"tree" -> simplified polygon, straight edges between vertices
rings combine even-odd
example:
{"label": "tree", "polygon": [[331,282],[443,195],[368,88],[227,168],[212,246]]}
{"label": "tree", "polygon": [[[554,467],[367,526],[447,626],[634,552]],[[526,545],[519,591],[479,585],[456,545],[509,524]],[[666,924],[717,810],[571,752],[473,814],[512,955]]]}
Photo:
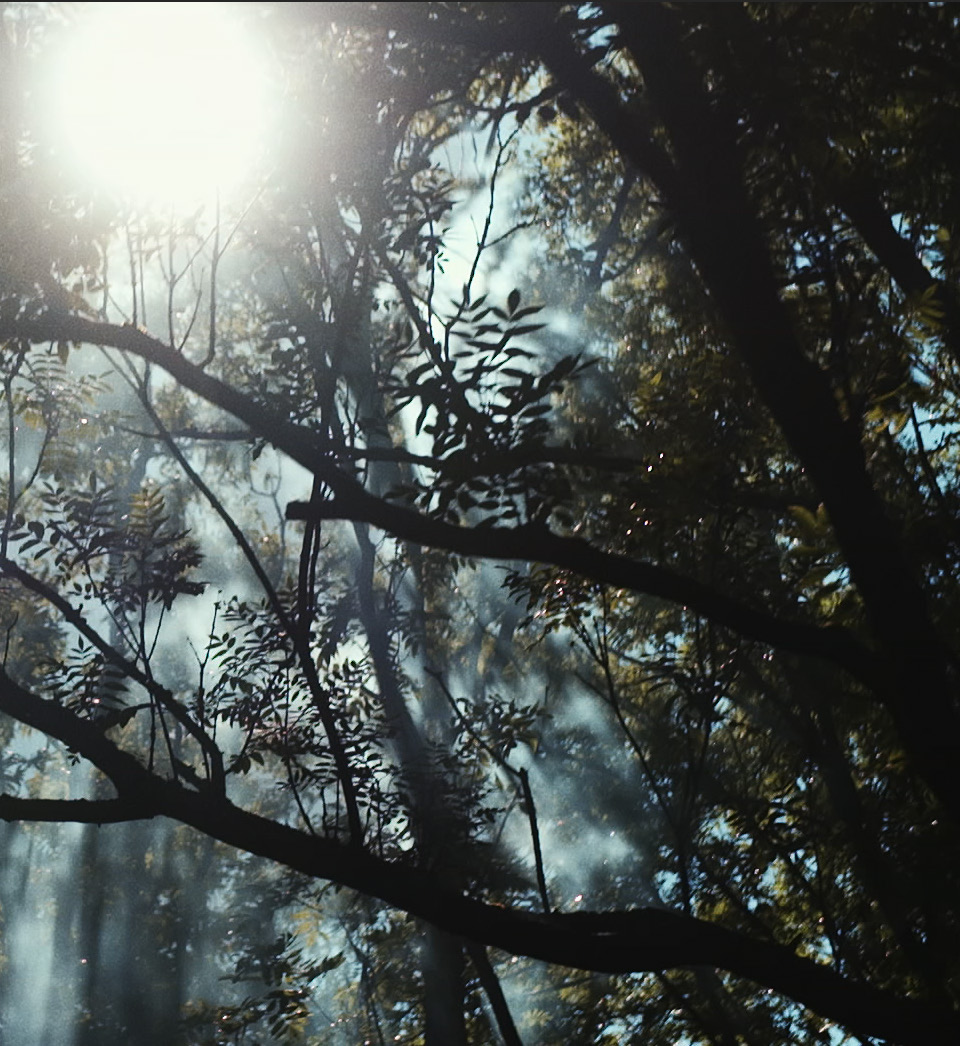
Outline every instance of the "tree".
{"label": "tree", "polygon": [[[410,925],[371,907],[338,911],[370,1036],[388,1020],[412,1041],[454,1043],[491,1034],[551,1041],[713,1042],[949,1041],[958,1034],[956,591],[957,187],[953,139],[960,25],[944,5],[547,4],[282,5],[301,149],[234,229],[218,216],[211,230],[144,218],[126,240],[132,273],[163,256],[165,330],[142,327],[147,285],[133,280],[126,324],[112,321],[102,243],[122,220],[80,204],[19,112],[5,120],[2,163],[34,174],[33,212],[5,201],[0,315],[7,450],[1,554],[5,646],[0,711],[92,765],[113,792],[93,798],[0,797],[0,817],[97,823],[165,817],[319,882],[332,882],[419,920],[422,1011],[390,1012],[410,985],[388,951],[409,949]],[[462,289],[448,289],[459,185],[442,165],[443,146],[487,145],[486,212]],[[520,1033],[487,947],[552,964],[543,981],[566,1000],[560,1015],[527,1006]],[[534,268],[507,294],[495,285],[509,226],[542,223],[559,273]],[[553,349],[540,305],[580,310],[596,357]],[[284,974],[308,986],[271,1013],[277,1035],[297,1019],[325,965],[301,950]],[[538,158],[524,210],[504,216],[497,184],[528,149]],[[176,630],[200,601],[210,616],[193,664],[178,656]],[[562,848],[604,838],[604,865],[564,874]],[[180,325],[184,271],[206,252],[207,284]],[[339,93],[354,100],[349,135],[317,100]],[[131,439],[144,473],[125,491]],[[292,494],[291,463],[308,475],[309,495]],[[235,282],[220,272],[236,240]],[[135,402],[105,395],[121,379]],[[217,553],[228,534],[239,563]],[[502,585],[482,564],[507,564]]]}

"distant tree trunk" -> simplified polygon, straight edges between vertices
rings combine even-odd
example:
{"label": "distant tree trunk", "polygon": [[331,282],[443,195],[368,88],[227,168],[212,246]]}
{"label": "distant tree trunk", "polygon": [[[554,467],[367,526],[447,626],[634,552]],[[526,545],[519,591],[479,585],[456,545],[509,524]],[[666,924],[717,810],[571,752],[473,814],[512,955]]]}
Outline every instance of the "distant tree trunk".
{"label": "distant tree trunk", "polygon": [[[76,953],[79,957],[79,965],[74,968],[77,981],[77,998],[81,1015],[75,1041],[76,1046],[104,1046],[115,1039],[115,1032],[104,1027],[102,1008],[104,997],[100,991],[101,947],[106,883],[110,880],[109,871],[102,861],[100,827],[93,825],[82,825],[82,837],[78,848],[79,864],[79,882],[75,883],[77,916]],[[107,788],[98,792],[109,792]]]}
{"label": "distant tree trunk", "polygon": [[[46,1000],[42,1035],[39,1046],[56,1046],[66,1041],[73,1042],[72,1036],[67,1040],[63,1039],[64,1024],[76,1022],[76,1008],[72,1005],[74,998],[77,953],[73,946],[71,930],[83,899],[75,881],[69,890],[63,876],[56,888],[55,911],[52,944],[54,951],[51,961],[50,983],[59,987],[58,995],[49,994]],[[21,1000],[17,1006],[24,1006]]]}
{"label": "distant tree trunk", "polygon": [[425,952],[423,970],[424,978],[425,1046],[466,1046],[464,953],[462,943],[456,938],[432,926],[427,926],[424,934]]}
{"label": "distant tree trunk", "polygon": [[[357,591],[361,623],[365,630],[385,712],[397,734],[396,754],[412,785],[413,808],[411,814],[424,861],[443,861],[444,838],[444,788],[438,788],[429,748],[422,730],[411,718],[391,654],[391,620],[375,589],[375,547],[366,524],[355,524],[353,528],[360,554],[357,576]],[[465,1004],[466,990],[464,949],[460,940],[429,925],[424,927],[422,972],[424,981],[425,1046],[466,1046]],[[356,327],[363,333],[340,348],[349,365],[343,369],[358,405],[358,415],[366,421],[370,443],[389,445],[386,407],[373,371],[368,320]],[[380,495],[404,479],[398,464],[381,463],[371,466],[370,487]],[[439,719],[446,707],[425,699],[421,704],[423,727],[435,726],[438,734],[446,733]],[[370,300],[345,310],[348,314],[369,316]],[[410,598],[419,604],[418,620],[422,620],[423,595],[418,585]],[[369,297],[369,288],[364,286],[358,296]],[[419,560],[420,550],[415,548],[411,555]]]}

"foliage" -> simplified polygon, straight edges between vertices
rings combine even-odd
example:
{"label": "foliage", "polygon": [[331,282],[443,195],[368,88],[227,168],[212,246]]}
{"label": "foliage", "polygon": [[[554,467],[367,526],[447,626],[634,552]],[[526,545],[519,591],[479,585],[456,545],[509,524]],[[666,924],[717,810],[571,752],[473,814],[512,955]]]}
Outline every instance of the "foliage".
{"label": "foliage", "polygon": [[[308,1041],[749,1043],[946,1042],[958,1037],[958,627],[959,196],[955,153],[960,25],[950,5],[609,5],[556,4],[262,5],[299,127],[282,165],[240,211],[165,220],[79,196],[32,116],[28,89],[9,102],[0,165],[30,177],[25,204],[0,194],[0,371],[3,417],[0,540],[0,708],[7,724],[0,817],[23,821],[138,822],[161,816],[269,862],[241,865],[227,888],[265,901],[232,953],[233,994],[191,999],[181,1030],[190,1042]],[[93,769],[85,799],[63,787],[63,752]],[[113,275],[115,252],[126,250],[132,285]],[[7,33],[28,59],[41,44]],[[511,252],[532,243],[522,272]]]}

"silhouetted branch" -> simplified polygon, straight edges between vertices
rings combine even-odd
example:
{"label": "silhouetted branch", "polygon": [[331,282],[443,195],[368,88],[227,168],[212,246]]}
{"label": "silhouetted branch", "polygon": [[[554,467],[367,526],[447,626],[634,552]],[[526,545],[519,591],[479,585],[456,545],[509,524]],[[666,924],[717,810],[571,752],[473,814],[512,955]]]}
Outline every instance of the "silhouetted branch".
{"label": "silhouetted branch", "polygon": [[105,640],[80,611],[75,608],[56,589],[27,572],[5,556],[0,556],[0,576],[10,577],[58,610],[62,617],[97,649],[106,661],[114,666],[128,678],[138,684],[197,741],[206,759],[212,785],[222,791],[225,787],[222,753],[200,723],[196,722],[168,689],[162,686]]}
{"label": "silhouetted branch", "polygon": [[417,544],[440,548],[465,556],[495,560],[515,560],[548,564],[597,582],[653,596],[685,606],[722,625],[749,637],[789,651],[820,657],[840,665],[871,687],[878,683],[869,651],[844,629],[784,621],[750,607],[705,584],[664,567],[595,548],[580,538],[558,536],[543,526],[499,527],[472,527],[449,524],[374,497],[361,490],[346,497],[313,503],[291,502],[286,512],[291,519],[344,519],[365,521],[398,538]]}
{"label": "silhouetted branch", "polygon": [[140,808],[135,802],[125,799],[95,800],[68,800],[33,798],[23,798],[0,794],[0,819],[7,821],[101,824],[125,822],[153,817],[154,813]]}
{"label": "silhouetted branch", "polygon": [[512,779],[516,780],[520,787],[520,797],[529,822],[538,889],[544,913],[552,912],[546,880],[535,801],[529,781],[529,774],[525,768],[517,769],[478,733],[472,726],[457,703],[440,673],[427,667],[427,672],[437,683],[463,728],[477,744],[481,746],[495,764],[503,769]]}
{"label": "silhouetted branch", "polygon": [[914,766],[956,820],[960,820],[960,788],[955,770],[960,749],[960,720],[955,707],[947,651],[931,619],[927,601],[898,532],[870,476],[857,430],[842,417],[827,375],[804,354],[781,301],[764,232],[747,190],[733,126],[724,111],[714,106],[681,41],[678,15],[666,5],[611,3],[602,8],[618,21],[621,39],[639,66],[649,107],[661,123],[671,147],[670,160],[651,137],[647,118],[637,119],[610,83],[600,77],[559,28],[547,23],[537,35],[538,49],[551,73],[589,113],[616,150],[650,178],[675,219],[679,236],[723,319],[725,340],[743,361],[760,396],[824,502],[841,549],[865,605],[867,621],[883,654],[878,658],[889,681],[881,691]]}
{"label": "silhouetted branch", "polygon": [[568,569],[595,581],[652,595],[682,605],[748,637],[788,650],[824,658],[841,666],[874,690],[879,681],[868,651],[845,630],[784,621],[668,569],[593,548],[581,539],[560,537],[543,528],[473,528],[452,526],[370,495],[355,479],[337,467],[332,451],[317,433],[297,424],[202,370],[180,353],[135,327],[100,323],[69,314],[50,314],[40,320],[0,323],[0,339],[16,336],[34,341],[65,340],[112,347],[132,353],[163,368],[184,387],[247,424],[259,436],[314,474],[336,496],[334,501],[308,504],[292,503],[287,510],[290,519],[347,519],[371,524],[398,538],[472,557],[540,562]]}
{"label": "silhouetted branch", "polygon": [[798,956],[785,947],[669,910],[646,908],[603,913],[541,914],[490,904],[454,891],[444,879],[420,868],[377,857],[359,847],[315,836],[240,808],[210,791],[192,789],[154,774],[108,739],[96,726],[62,706],[33,695],[0,668],[0,711],[58,740],[94,764],[112,781],[122,799],[143,818],[161,814],[193,827],[215,839],[315,878],[326,879],[379,899],[452,934],[521,955],[574,968],[613,973],[655,971],[695,965],[715,966],[777,991],[857,1033],[908,1046],[960,1040],[960,1016],[942,1008],[894,997],[883,991],[846,979],[826,965]]}
{"label": "silhouetted branch", "polygon": [[497,1028],[505,1046],[523,1046],[522,1042],[503,992],[500,980],[491,964],[485,947],[473,941],[466,941],[465,947],[493,1011]]}

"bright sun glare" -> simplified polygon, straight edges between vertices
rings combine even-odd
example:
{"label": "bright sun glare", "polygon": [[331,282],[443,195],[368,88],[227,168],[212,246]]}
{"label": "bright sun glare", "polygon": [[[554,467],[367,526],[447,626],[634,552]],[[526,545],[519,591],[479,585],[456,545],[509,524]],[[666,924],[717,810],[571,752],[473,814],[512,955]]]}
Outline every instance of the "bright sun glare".
{"label": "bright sun glare", "polygon": [[249,176],[262,147],[268,107],[265,51],[240,23],[231,3],[105,3],[92,4],[59,56],[52,96],[56,132],[82,175],[105,188],[137,200],[186,205],[207,200],[214,190],[228,193]]}

